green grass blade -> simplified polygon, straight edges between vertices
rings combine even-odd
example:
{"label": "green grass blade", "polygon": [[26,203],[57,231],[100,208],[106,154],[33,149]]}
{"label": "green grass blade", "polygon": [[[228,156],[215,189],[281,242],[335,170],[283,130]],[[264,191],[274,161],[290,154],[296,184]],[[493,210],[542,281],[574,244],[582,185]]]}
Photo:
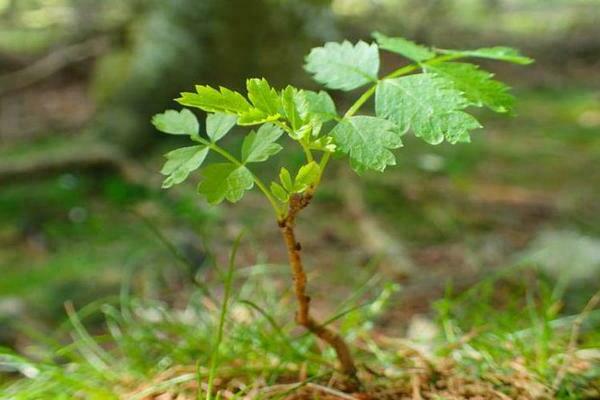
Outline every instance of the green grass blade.
{"label": "green grass blade", "polygon": [[222,303],[219,319],[219,323],[216,335],[213,351],[211,357],[208,381],[208,386],[206,396],[206,400],[211,400],[214,381],[218,367],[219,361],[219,349],[223,338],[224,326],[228,310],[228,305],[231,294],[232,285],[234,276],[234,272],[235,260],[243,234],[243,232],[239,234],[234,243],[230,255],[227,273],[224,282],[224,297]]}

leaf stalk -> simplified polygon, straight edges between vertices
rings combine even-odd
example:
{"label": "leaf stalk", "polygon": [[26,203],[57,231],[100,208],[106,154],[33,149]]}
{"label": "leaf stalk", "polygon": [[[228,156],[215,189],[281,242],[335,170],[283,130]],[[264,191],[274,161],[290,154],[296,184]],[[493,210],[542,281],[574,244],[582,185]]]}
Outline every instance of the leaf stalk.
{"label": "leaf stalk", "polygon": [[[253,172],[249,170],[249,171],[253,178],[254,182],[259,189],[266,197],[269,201],[276,214],[277,218],[281,218],[284,212],[277,201],[275,199],[260,178],[257,177]],[[216,143],[208,141],[201,137],[194,138],[199,142],[204,144],[217,153],[235,165],[243,168],[244,164],[236,158],[230,153],[219,146]]]}

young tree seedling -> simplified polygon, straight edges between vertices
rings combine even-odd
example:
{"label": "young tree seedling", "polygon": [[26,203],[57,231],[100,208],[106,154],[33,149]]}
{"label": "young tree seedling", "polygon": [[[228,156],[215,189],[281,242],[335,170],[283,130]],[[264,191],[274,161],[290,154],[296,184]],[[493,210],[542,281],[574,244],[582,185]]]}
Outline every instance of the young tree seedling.
{"label": "young tree seedling", "polygon": [[[247,95],[222,87],[217,89],[203,85],[197,85],[194,92],[184,92],[176,101],[183,106],[197,108],[207,112],[205,134],[200,134],[200,123],[189,109],[169,110],[154,117],[152,122],[158,130],[168,134],[189,136],[194,145],[177,149],[166,154],[167,161],[160,172],[166,176],[163,189],[184,182],[192,172],[202,168],[198,191],[211,204],[239,201],[247,191],[256,186],[272,206],[285,243],[293,276],[295,294],[298,305],[295,321],[335,349],[343,373],[352,377],[357,373],[350,349],[340,334],[314,319],[310,311],[310,299],[306,292],[307,279],[301,256],[301,246],[296,237],[294,228],[299,213],[308,206],[322,182],[325,170],[334,154],[346,159],[359,175],[367,171],[383,171],[397,162],[393,150],[402,147],[402,136],[410,132],[433,146],[446,141],[453,144],[470,142],[470,131],[481,128],[479,121],[469,113],[469,107],[486,107],[497,113],[511,112],[514,99],[506,85],[494,79],[494,75],[465,60],[481,58],[526,65],[534,61],[507,47],[494,47],[471,50],[451,50],[426,47],[398,37],[388,37],[376,31],[373,43],[330,42],[311,50],[306,57],[305,68],[317,82],[332,90],[352,91],[361,87],[367,88],[344,114],[340,114],[328,92],[300,89],[290,85],[280,90],[274,89],[265,78],[253,78],[246,81]],[[306,162],[296,171],[283,167],[275,180],[268,185],[252,171],[253,164],[265,162],[282,150],[282,143],[302,149]],[[235,126],[256,126],[244,138],[240,151],[230,151],[221,146],[220,141]],[[379,77],[380,49],[397,54],[408,60],[406,64],[383,77]],[[361,108],[374,96],[374,115],[360,114]],[[210,151],[216,154],[221,161],[202,166]],[[280,141],[284,135],[292,140]]]}

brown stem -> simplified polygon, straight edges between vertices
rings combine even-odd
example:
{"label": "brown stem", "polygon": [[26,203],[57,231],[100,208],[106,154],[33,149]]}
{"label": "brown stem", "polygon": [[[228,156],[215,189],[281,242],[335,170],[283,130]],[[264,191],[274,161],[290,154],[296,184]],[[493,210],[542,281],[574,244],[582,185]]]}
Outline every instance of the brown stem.
{"label": "brown stem", "polygon": [[348,346],[342,337],[337,332],[330,328],[321,324],[312,318],[310,314],[310,297],[306,295],[306,288],[307,280],[300,254],[301,250],[301,244],[296,240],[294,228],[297,214],[310,203],[312,197],[309,193],[304,195],[294,195],[290,198],[287,216],[279,221],[279,224],[286,244],[289,260],[293,275],[295,293],[298,304],[298,310],[296,314],[296,322],[328,344],[334,349],[341,365],[341,371],[346,375],[352,378],[356,378],[356,368],[350,351]]}

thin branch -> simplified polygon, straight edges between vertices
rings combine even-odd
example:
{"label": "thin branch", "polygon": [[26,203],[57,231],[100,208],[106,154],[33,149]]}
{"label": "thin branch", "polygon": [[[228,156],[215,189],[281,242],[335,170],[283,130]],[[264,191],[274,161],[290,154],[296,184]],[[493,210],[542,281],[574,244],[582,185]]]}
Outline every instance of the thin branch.
{"label": "thin branch", "polygon": [[55,51],[22,69],[2,76],[0,76],[0,95],[12,91],[24,88],[45,79],[70,65],[102,54],[108,46],[108,42],[106,38],[102,37],[92,39],[81,43],[65,47]]}
{"label": "thin branch", "polygon": [[582,324],[590,313],[600,302],[600,291],[598,291],[592,297],[585,306],[581,313],[577,317],[573,323],[571,333],[564,360],[557,372],[555,379],[552,386],[553,391],[556,392],[559,388],[567,373],[572,361],[577,345]]}
{"label": "thin branch", "polygon": [[291,197],[289,203],[289,210],[287,216],[279,221],[279,225],[286,245],[290,264],[293,274],[295,295],[298,303],[298,311],[296,314],[296,322],[330,345],[334,350],[340,362],[342,372],[352,379],[356,378],[356,368],[350,350],[341,335],[329,327],[318,322],[310,315],[310,298],[306,293],[307,280],[301,257],[301,245],[296,239],[294,228],[298,213],[310,203],[312,196],[309,192],[302,195],[296,194]]}
{"label": "thin branch", "polygon": [[356,397],[352,396],[340,391],[333,388],[321,385],[314,383],[308,383],[307,386],[308,387],[312,388],[337,397],[337,398],[349,400],[356,400]]}
{"label": "thin branch", "polygon": [[[107,168],[117,170],[127,181],[142,185],[146,185],[152,178],[143,168],[129,160],[118,147],[106,143],[82,140],[75,142],[71,145],[67,145],[37,154],[32,154],[24,157],[0,159],[0,184],[45,176],[75,169]],[[78,146],[85,146],[86,152],[77,151]]]}

